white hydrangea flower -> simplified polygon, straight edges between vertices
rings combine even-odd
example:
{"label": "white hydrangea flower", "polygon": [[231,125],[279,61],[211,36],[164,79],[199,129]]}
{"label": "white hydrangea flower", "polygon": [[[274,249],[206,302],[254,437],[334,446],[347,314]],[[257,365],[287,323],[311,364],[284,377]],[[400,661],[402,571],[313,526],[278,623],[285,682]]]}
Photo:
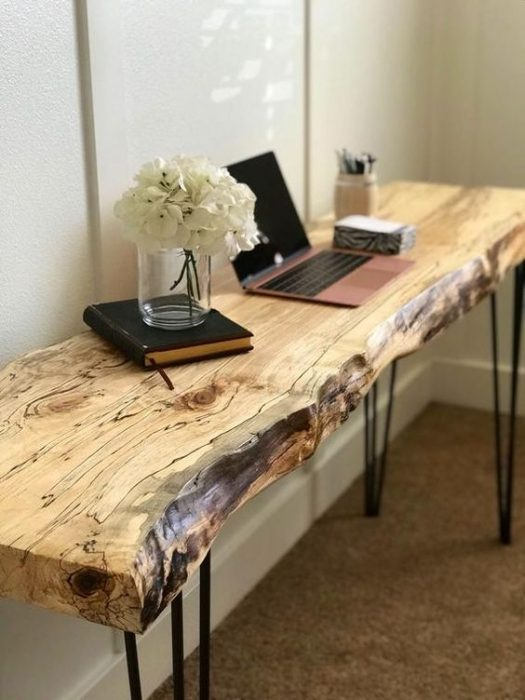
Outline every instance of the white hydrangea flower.
{"label": "white hydrangea flower", "polygon": [[115,205],[113,213],[125,223],[125,236],[143,248],[151,250],[162,248],[181,248],[211,255],[226,250],[231,255],[235,255],[241,250],[251,250],[258,241],[254,216],[255,196],[249,187],[236,181],[225,168],[216,167],[206,158],[181,155],[167,160],[158,157],[152,162],[144,164],[135,178],[136,185],[127,190]]}

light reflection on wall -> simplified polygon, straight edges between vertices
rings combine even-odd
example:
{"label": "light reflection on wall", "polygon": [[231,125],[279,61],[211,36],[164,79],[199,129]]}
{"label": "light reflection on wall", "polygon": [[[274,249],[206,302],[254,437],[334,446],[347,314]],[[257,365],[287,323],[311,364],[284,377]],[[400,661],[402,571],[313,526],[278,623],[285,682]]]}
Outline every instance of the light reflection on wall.
{"label": "light reflection on wall", "polygon": [[[229,6],[215,7],[202,22],[202,31],[207,32],[200,37],[201,45],[206,49],[212,48],[216,37],[218,42],[222,43],[224,31],[231,35],[241,31],[251,38],[250,43],[251,51],[264,52],[260,58],[247,57],[233,79],[231,75],[222,75],[221,84],[228,83],[227,87],[213,87],[210,92],[210,97],[213,103],[225,103],[242,98],[243,84],[258,78],[262,72],[264,76],[264,82],[258,81],[259,98],[263,104],[292,101],[294,97],[294,60],[288,59],[285,64],[284,71],[282,62],[277,63],[272,54],[278,59],[289,42],[288,32],[293,24],[293,13],[287,0],[261,0],[248,6],[241,0],[227,2]],[[266,124],[264,130],[266,141],[272,148],[275,140],[275,120],[279,118],[276,109],[265,111]],[[289,77],[283,81],[283,73]]]}
{"label": "light reflection on wall", "polygon": [[276,151],[299,207],[303,198],[303,0],[157,0],[153,3],[145,3],[141,0],[126,0],[122,2],[123,32],[126,54],[124,73],[130,166],[134,168],[158,154],[169,154],[177,152],[205,153],[219,162],[227,163],[271,149]]}

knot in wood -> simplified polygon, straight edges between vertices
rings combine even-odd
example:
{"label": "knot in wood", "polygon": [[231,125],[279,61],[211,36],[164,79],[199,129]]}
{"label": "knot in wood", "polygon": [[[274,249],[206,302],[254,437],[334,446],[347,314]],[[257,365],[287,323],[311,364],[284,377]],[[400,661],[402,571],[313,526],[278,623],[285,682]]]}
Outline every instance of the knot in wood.
{"label": "knot in wood", "polygon": [[191,409],[205,408],[213,404],[217,397],[217,392],[215,386],[208,386],[188,394],[184,397],[186,405]]}
{"label": "knot in wood", "polygon": [[106,594],[110,593],[114,587],[114,582],[109,575],[96,569],[84,568],[70,574],[69,582],[74,593],[83,597],[90,597],[98,593],[102,592]]}
{"label": "knot in wood", "polygon": [[46,411],[53,413],[67,413],[79,407],[85,402],[86,398],[85,396],[78,394],[73,394],[56,398],[47,402],[44,407]]}

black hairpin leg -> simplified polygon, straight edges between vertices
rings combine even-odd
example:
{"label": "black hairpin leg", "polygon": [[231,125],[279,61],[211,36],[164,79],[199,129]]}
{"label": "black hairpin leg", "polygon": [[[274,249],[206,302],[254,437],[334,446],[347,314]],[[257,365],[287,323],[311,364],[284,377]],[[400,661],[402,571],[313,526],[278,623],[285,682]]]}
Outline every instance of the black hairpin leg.
{"label": "black hairpin leg", "polygon": [[131,632],[124,632],[128,674],[131,700],[142,700],[142,695],[138,660],[136,638],[135,634]]}
{"label": "black hairpin leg", "polygon": [[[211,621],[211,555],[209,551],[200,567],[200,585],[199,589],[200,603],[200,623],[199,638],[200,685],[199,700],[210,700],[210,643]],[[183,603],[182,592],[179,592],[171,605],[172,668],[173,674],[173,694],[174,700],[184,700],[184,654],[183,631]],[[142,694],[135,633],[124,632],[130,694],[130,700],[142,700]]]}
{"label": "black hairpin leg", "polygon": [[172,663],[173,685],[173,694],[174,700],[184,700],[184,653],[183,630],[183,599],[181,590],[172,602],[171,607],[171,625],[172,647]]}
{"label": "black hairpin leg", "polygon": [[502,433],[499,370],[498,333],[498,319],[496,297],[495,293],[490,296],[491,318],[494,404],[495,446],[499,527],[500,541],[504,544],[510,544],[512,539],[512,516],[513,494],[515,439],[515,432],[517,408],[519,364],[523,313],[525,278],[525,261],[516,267],[514,275],[514,293],[513,310],[510,408],[507,451],[504,455],[503,437]]}
{"label": "black hairpin leg", "polygon": [[[210,700],[210,643],[211,621],[211,555],[209,551],[200,566],[199,607],[200,620],[199,625],[199,700]],[[171,605],[171,644],[173,679],[173,700],[184,700],[184,620],[181,591],[174,599]],[[137,641],[135,635],[131,632],[124,632],[124,637],[126,644],[126,660],[128,665],[129,693],[131,700],[142,700],[142,692],[140,682],[139,662],[137,652]]]}
{"label": "black hairpin leg", "polygon": [[397,361],[396,359],[391,366],[388,401],[382,449],[381,455],[377,455],[377,381],[372,387],[370,393],[365,396],[364,401],[365,431],[365,514],[370,517],[379,515],[386,468],[387,454],[393,406]]}
{"label": "black hairpin leg", "polygon": [[[209,700],[210,694],[210,652],[211,612],[211,554],[209,551],[200,566],[199,610],[199,700]],[[184,700],[184,661],[182,593],[179,594],[172,603],[172,651],[174,700]]]}
{"label": "black hairpin leg", "polygon": [[199,700],[209,700],[210,696],[210,644],[211,622],[211,554],[209,551],[200,566],[200,580],[199,593],[200,599],[199,612],[200,618],[199,623],[199,661],[200,683]]}
{"label": "black hairpin leg", "polygon": [[[172,610],[172,660],[174,695],[174,700],[184,700],[184,686],[183,663],[184,658],[183,639],[183,621],[182,592],[180,592],[172,603],[171,612]],[[130,693],[130,700],[142,700],[142,695],[136,638],[135,634],[126,631],[124,634]]]}

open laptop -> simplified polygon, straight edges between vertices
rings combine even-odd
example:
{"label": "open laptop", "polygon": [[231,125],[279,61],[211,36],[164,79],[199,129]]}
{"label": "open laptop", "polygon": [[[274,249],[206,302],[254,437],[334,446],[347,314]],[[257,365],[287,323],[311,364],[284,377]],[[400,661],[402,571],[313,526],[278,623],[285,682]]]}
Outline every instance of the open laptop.
{"label": "open laptop", "polygon": [[348,252],[326,248],[313,248],[309,242],[290,195],[274,153],[270,152],[228,166],[228,171],[237,180],[248,185],[256,195],[255,218],[260,234],[261,241],[253,250],[240,253],[233,261],[233,266],[243,289],[249,292],[266,294],[345,306],[358,306],[367,301],[370,297],[413,264],[409,261],[391,257]]}

